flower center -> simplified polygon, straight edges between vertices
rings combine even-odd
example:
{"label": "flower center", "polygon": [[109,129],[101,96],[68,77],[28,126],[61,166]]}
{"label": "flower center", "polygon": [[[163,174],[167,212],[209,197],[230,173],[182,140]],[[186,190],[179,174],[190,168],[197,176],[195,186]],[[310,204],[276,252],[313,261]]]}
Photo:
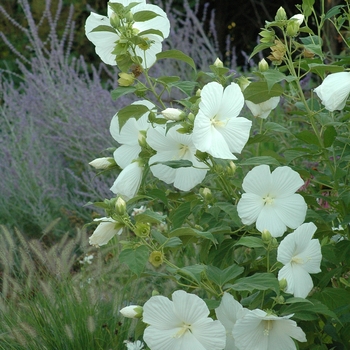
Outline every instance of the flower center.
{"label": "flower center", "polygon": [[271,320],[268,320],[264,321],[264,330],[263,334],[266,336],[269,336],[269,334],[273,327],[273,321]]}
{"label": "flower center", "polygon": [[[298,256],[293,256],[291,260],[291,263],[294,264],[304,264],[304,262],[303,258],[302,258]],[[308,260],[310,260],[309,258]]]}
{"label": "flower center", "polygon": [[179,338],[183,336],[187,331],[191,332],[191,325],[190,325],[183,323],[182,327],[181,328],[173,337],[175,338]]}
{"label": "flower center", "polygon": [[264,197],[263,196],[264,205],[269,205],[273,204],[275,198],[271,196],[269,194],[267,195]]}
{"label": "flower center", "polygon": [[187,145],[181,144],[179,150],[179,158],[182,159],[183,159],[187,152],[188,152],[189,148]]}
{"label": "flower center", "polygon": [[226,121],[222,120],[220,120],[216,117],[218,116],[216,115],[211,119],[211,123],[213,127],[222,127],[226,125]]}

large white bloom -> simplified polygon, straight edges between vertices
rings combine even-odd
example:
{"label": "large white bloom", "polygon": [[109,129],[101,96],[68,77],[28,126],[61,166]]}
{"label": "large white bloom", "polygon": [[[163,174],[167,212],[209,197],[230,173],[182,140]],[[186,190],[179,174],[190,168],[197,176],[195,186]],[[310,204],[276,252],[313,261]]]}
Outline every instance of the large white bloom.
{"label": "large white bloom", "polygon": [[[198,184],[202,182],[207,172],[207,168],[203,163],[199,162],[195,156],[196,151],[197,151],[192,141],[192,135],[182,134],[177,131],[180,126],[173,126],[167,133],[165,128],[158,126],[157,127],[148,129],[147,136],[147,142],[153,149],[157,151],[157,154],[151,157],[149,161],[153,175],[168,184],[174,183],[174,186],[179,189],[184,191],[188,191]],[[194,167],[188,167],[174,168],[161,164],[151,165],[157,162],[171,161],[173,160],[187,160],[191,161]]]}
{"label": "large white bloom", "polygon": [[320,265],[322,257],[320,244],[318,240],[312,238],[317,228],[315,224],[311,223],[305,223],[298,227],[294,232],[287,235],[281,242],[277,251],[277,260],[285,265],[279,272],[278,277],[279,280],[286,279],[287,283],[287,287],[286,292],[292,294],[296,297],[306,298],[313,286],[312,280],[309,274],[321,272]]}
{"label": "large white bloom", "polygon": [[233,329],[233,335],[237,348],[241,350],[293,350],[297,349],[295,344],[291,337],[301,342],[306,342],[305,334],[300,327],[297,326],[296,322],[289,319],[294,315],[279,317],[267,314],[266,312],[259,309],[256,309],[248,312],[243,318],[238,319]]}
{"label": "large white bloom", "polygon": [[280,100],[280,97],[273,97],[261,103],[257,104],[247,100],[245,102],[247,106],[255,117],[260,117],[258,118],[266,119],[272,110],[276,108]]}
{"label": "large white bloom", "polygon": [[276,168],[271,174],[269,166],[265,165],[259,165],[252,169],[244,178],[242,186],[245,192],[242,196],[237,206],[238,214],[244,224],[249,225],[256,222],[256,228],[261,232],[268,230],[273,237],[281,237],[288,227],[294,229],[301,225],[305,219],[307,206],[302,196],[295,193],[304,183],[300,176],[297,172],[286,166]]}
{"label": "large white bloom", "polygon": [[144,332],[144,340],[150,349],[155,350],[222,350],[225,346],[225,327],[218,321],[214,321],[208,317],[209,311],[204,301],[194,294],[190,294],[183,291],[175,291],[172,295],[172,301],[163,296],[154,296],[144,304],[143,321],[149,325]]}
{"label": "large white bloom", "polygon": [[199,111],[195,118],[193,133],[193,142],[197,149],[203,152],[207,152],[214,157],[226,159],[238,159],[231,153],[240,153],[248,140],[252,122],[245,118],[238,116],[244,105],[244,98],[240,88],[237,84],[233,83],[225,88],[216,82],[211,82],[204,86],[201,92],[201,100],[199,104]]}
{"label": "large white bloom", "polygon": [[[119,3],[126,6],[133,2],[138,2],[138,4],[129,11],[133,14],[143,11],[151,11],[157,14],[156,17],[146,21],[140,22],[133,21],[132,28],[135,33],[143,32],[151,29],[159,30],[162,34],[162,36],[155,34],[146,34],[142,38],[151,42],[150,46],[146,51],[136,45],[135,47],[136,55],[142,58],[142,68],[150,68],[156,62],[156,54],[162,51],[162,41],[168,37],[170,29],[170,23],[165,12],[158,6],[150,4],[146,4],[145,0],[111,0],[110,3]],[[112,53],[116,45],[120,39],[121,33],[112,27],[110,20],[114,12],[108,6],[108,17],[99,15],[92,12],[86,21],[85,28],[86,35],[91,42],[96,46],[96,52],[105,64],[116,65],[116,55]],[[92,31],[100,25],[107,26],[110,30],[102,31]],[[133,52],[129,50],[130,54],[133,56]]]}
{"label": "large white bloom", "polygon": [[243,307],[239,302],[234,299],[232,295],[228,293],[224,293],[219,307],[215,309],[216,315],[218,320],[222,323],[226,330],[226,345],[225,350],[238,350],[235,344],[235,341],[233,335],[233,329],[238,319],[243,318],[249,310]]}
{"label": "large white bloom", "polygon": [[328,75],[324,80],[321,85],[317,87],[314,91],[318,96],[321,100],[326,109],[330,111],[339,110],[343,109],[349,96],[350,92],[350,72],[339,72]]}
{"label": "large white bloom", "polygon": [[141,166],[137,160],[124,168],[118,176],[114,183],[110,189],[114,193],[121,196],[127,201],[134,197],[137,193],[140,187],[142,179],[143,171],[143,166]]}
{"label": "large white bloom", "polygon": [[92,245],[96,245],[101,246],[107,244],[109,240],[113,238],[116,235],[120,235],[122,232],[122,228],[116,228],[117,224],[117,222],[113,219],[109,217],[102,217],[104,218],[94,219],[94,221],[99,221],[100,223],[99,224],[89,239],[89,243]]}
{"label": "large white bloom", "polygon": [[[142,141],[145,137],[146,132],[149,127],[148,118],[149,112],[147,112],[137,120],[133,118],[128,119],[121,129],[119,128],[118,113],[113,116],[110,126],[110,132],[112,136],[120,145],[115,151],[113,155],[116,162],[119,166],[123,169],[136,159],[137,159],[141,150],[140,141]],[[134,105],[143,105],[147,107],[151,110],[155,107],[151,102],[144,100],[141,101],[137,101],[131,104]]]}

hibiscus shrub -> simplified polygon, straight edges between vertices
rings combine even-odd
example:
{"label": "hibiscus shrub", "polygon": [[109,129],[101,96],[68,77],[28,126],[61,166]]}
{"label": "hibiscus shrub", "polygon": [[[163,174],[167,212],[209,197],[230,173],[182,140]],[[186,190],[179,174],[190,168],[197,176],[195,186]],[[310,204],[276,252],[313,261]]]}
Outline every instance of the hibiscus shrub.
{"label": "hibiscus shrub", "polygon": [[[86,34],[96,47],[96,52],[104,62],[119,68],[119,86],[111,92],[114,99],[134,93],[139,100],[118,110],[111,121],[110,132],[117,146],[112,156],[95,160],[91,164],[98,169],[108,170],[117,169],[118,174],[110,189],[115,195],[94,204],[105,211],[90,239],[91,245],[100,246],[117,237],[122,248],[119,258],[139,280],[152,276],[177,283],[178,287],[169,300],[166,288],[158,285],[152,295],[122,311],[125,316],[140,319],[133,336],[137,342],[127,344],[128,349],[240,349],[346,349],[350,347],[349,237],[350,207],[349,184],[349,109],[347,104],[350,88],[347,56],[334,57],[322,43],[327,40],[326,26],[332,26],[349,50],[347,21],[350,11],[346,5],[336,6],[319,17],[313,7],[313,1],[304,0],[297,8],[298,14],[288,18],[283,8],[278,10],[273,21],[265,24],[260,33],[261,38],[251,55],[271,52],[248,77],[223,66],[220,58],[199,73],[192,57],[175,48],[162,51],[162,41],[170,34],[170,24],[165,11],[144,1],[113,0],[109,2],[107,17],[91,13],[86,22]],[[185,80],[169,74],[158,76],[153,68],[164,59],[180,60],[192,70],[192,78]],[[308,23],[316,23],[317,30],[310,29]]]}

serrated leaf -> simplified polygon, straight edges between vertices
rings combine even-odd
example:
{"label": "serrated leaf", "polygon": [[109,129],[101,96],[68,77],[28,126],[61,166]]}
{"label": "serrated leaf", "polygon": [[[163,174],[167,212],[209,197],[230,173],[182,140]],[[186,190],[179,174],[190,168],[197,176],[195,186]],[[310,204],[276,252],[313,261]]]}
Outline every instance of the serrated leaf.
{"label": "serrated leaf", "polygon": [[243,161],[243,162],[239,163],[242,165],[247,165],[252,166],[264,164],[271,165],[280,165],[280,164],[275,158],[268,156],[261,156],[257,157],[253,157]]}
{"label": "serrated leaf", "polygon": [[328,65],[315,63],[311,63],[307,65],[309,66],[311,72],[318,74],[319,76],[323,78],[326,72],[327,73],[333,73],[342,72],[344,71],[344,67],[343,66],[333,65]]}
{"label": "serrated leaf", "polygon": [[264,243],[261,238],[248,236],[249,237],[244,237],[240,238],[238,242],[234,244],[235,246],[240,245],[242,245],[251,248],[259,248],[264,247]]}
{"label": "serrated leaf", "polygon": [[148,260],[149,255],[148,248],[145,246],[140,246],[135,249],[128,249],[122,250],[122,251],[119,256],[119,260],[121,263],[125,263],[133,273],[134,273],[138,276],[140,276],[145,267],[146,264]]}
{"label": "serrated leaf", "polygon": [[319,146],[320,146],[317,136],[312,132],[307,130],[303,130],[302,132],[295,134],[296,137],[301,140],[308,144],[313,144]]}
{"label": "serrated leaf", "polygon": [[134,118],[137,120],[143,115],[149,111],[148,107],[144,105],[138,104],[132,104],[121,109],[118,113],[119,130],[121,130],[124,125],[130,118]]}
{"label": "serrated leaf", "polygon": [[175,229],[179,227],[181,227],[185,220],[190,214],[191,210],[191,203],[189,202],[185,202],[181,204],[175,209],[170,213],[170,219],[173,225],[174,230]]}
{"label": "serrated leaf", "polygon": [[217,242],[213,235],[209,232],[205,232],[201,231],[188,227],[180,227],[182,228],[178,228],[170,232],[169,235],[170,237],[174,237],[191,236],[199,238],[203,238],[211,240],[214,244],[215,243]]}
{"label": "serrated leaf", "polygon": [[114,28],[110,26],[106,25],[100,25],[96,27],[89,33],[94,32],[110,32],[116,34],[116,32]]}
{"label": "serrated leaf", "polygon": [[336,130],[335,130],[334,126],[328,126],[325,131],[323,135],[324,146],[326,147],[330,147],[333,143],[336,138],[337,134]]}
{"label": "serrated leaf", "polygon": [[270,273],[257,273],[251,276],[242,278],[238,280],[233,284],[229,284],[224,287],[229,288],[238,291],[247,291],[252,292],[255,290],[267,290],[271,289],[279,296],[279,284],[278,280],[274,274]]}
{"label": "serrated leaf", "polygon": [[177,50],[173,49],[175,50],[169,50],[161,52],[156,55],[157,59],[157,60],[167,58],[179,60],[184,62],[191,66],[195,71],[196,69],[196,67],[193,59],[181,51]]}
{"label": "serrated leaf", "polygon": [[185,93],[187,96],[191,96],[194,89],[198,84],[196,83],[198,82],[190,81],[178,81],[180,82],[175,82],[168,84],[172,87],[174,87]]}
{"label": "serrated leaf", "polygon": [[161,223],[166,217],[166,215],[162,215],[156,212],[154,212],[148,209],[143,212],[139,214],[135,215],[135,220],[136,222],[149,223]]}
{"label": "serrated leaf", "polygon": [[269,92],[273,86],[273,85],[286,79],[286,75],[283,73],[277,70],[274,69],[270,69],[266,71],[261,73],[264,77],[267,83],[268,89]]}
{"label": "serrated leaf", "polygon": [[205,265],[194,265],[190,266],[187,266],[176,271],[180,276],[183,275],[191,277],[191,279],[192,279],[198,283],[202,282],[201,281],[201,274],[205,269]]}
{"label": "serrated leaf", "polygon": [[113,100],[116,100],[122,96],[135,92],[136,88],[132,86],[127,86],[129,87],[118,87],[111,92],[111,96]]}
{"label": "serrated leaf", "polygon": [[269,48],[273,45],[275,44],[272,43],[261,43],[259,44],[255,47],[253,51],[249,57],[249,59],[250,59],[259,52],[265,49]]}
{"label": "serrated leaf", "polygon": [[148,21],[159,16],[161,16],[152,11],[146,10],[144,11],[139,11],[134,13],[133,16],[134,21],[139,22],[143,22]]}
{"label": "serrated leaf", "polygon": [[244,272],[244,268],[238,265],[232,265],[223,270],[217,267],[213,266],[207,266],[206,273],[209,280],[215,283],[221,287],[225,284],[231,280],[235,278]]}
{"label": "serrated leaf", "polygon": [[264,124],[266,130],[276,131],[277,132],[290,133],[289,129],[288,129],[277,123],[273,122],[266,122],[265,125]]}
{"label": "serrated leaf", "polygon": [[273,97],[281,96],[283,93],[283,87],[278,84],[273,85],[270,89],[267,82],[259,81],[261,82],[253,82],[249,84],[243,92],[245,100],[247,100],[257,104],[264,102]]}
{"label": "serrated leaf", "polygon": [[176,76],[162,76],[158,78],[157,77],[156,81],[159,82],[166,84],[172,83],[176,82],[180,80],[180,77]]}
{"label": "serrated leaf", "polygon": [[163,33],[159,30],[153,29],[149,29],[138,33],[138,36],[142,37],[143,36],[150,35],[148,34],[157,35],[163,38]]}

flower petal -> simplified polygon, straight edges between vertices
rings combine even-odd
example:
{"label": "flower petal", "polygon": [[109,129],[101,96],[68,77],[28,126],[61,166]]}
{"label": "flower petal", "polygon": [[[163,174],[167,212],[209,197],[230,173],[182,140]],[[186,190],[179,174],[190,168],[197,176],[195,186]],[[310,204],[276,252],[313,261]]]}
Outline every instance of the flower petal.
{"label": "flower petal", "polygon": [[260,213],[256,222],[256,228],[261,232],[268,230],[273,237],[279,237],[283,235],[287,228],[285,223],[280,218],[277,214],[277,206],[268,205],[264,205]]}
{"label": "flower petal", "polygon": [[255,222],[258,218],[264,206],[264,201],[261,197],[253,193],[243,193],[242,196],[237,205],[237,211],[240,218],[243,224],[249,225]]}
{"label": "flower petal", "polygon": [[262,197],[264,197],[268,194],[271,189],[272,185],[270,169],[268,165],[259,165],[250,170],[245,177],[243,181],[242,186],[245,192],[253,193]]}
{"label": "flower petal", "polygon": [[287,166],[282,166],[284,167],[279,167],[274,170],[271,175],[271,182],[273,185],[273,190],[270,194],[274,196],[278,196],[280,198],[286,197],[291,195],[295,193],[298,189],[304,185],[304,182],[298,173]]}

